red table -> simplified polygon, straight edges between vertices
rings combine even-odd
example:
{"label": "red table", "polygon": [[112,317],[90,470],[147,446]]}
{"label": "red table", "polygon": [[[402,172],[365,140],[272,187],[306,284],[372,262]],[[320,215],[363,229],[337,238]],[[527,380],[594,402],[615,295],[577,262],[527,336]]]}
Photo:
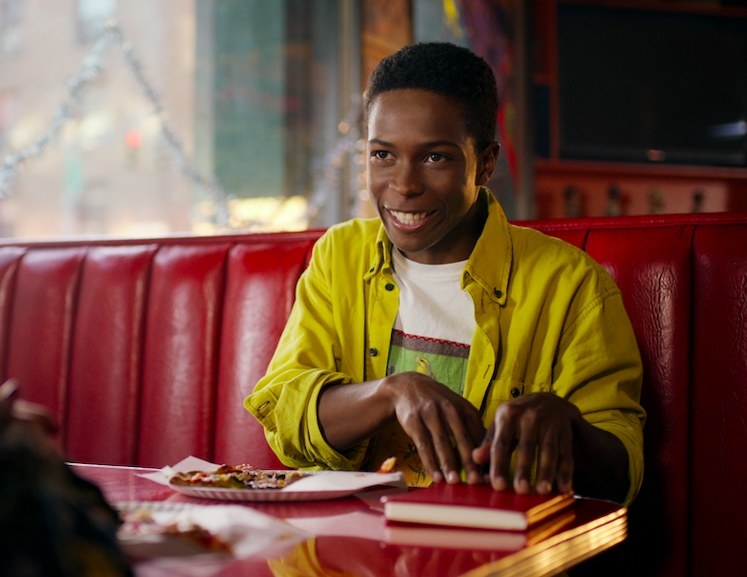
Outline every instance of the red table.
{"label": "red table", "polygon": [[[365,577],[412,577],[426,575],[437,577],[477,577],[522,575],[527,576],[554,575],[623,541],[627,532],[626,509],[611,502],[578,498],[573,507],[573,519],[549,536],[514,550],[457,545],[458,530],[444,529],[447,546],[397,544],[391,541],[382,515],[356,496],[331,500],[302,502],[246,503],[242,504],[285,521],[310,533],[313,537],[291,549],[269,558],[230,559],[210,574],[219,576],[249,575],[260,577],[343,575]],[[138,475],[154,471],[150,469],[101,465],[71,464],[75,471],[96,483],[111,503],[142,501],[190,502],[204,505],[217,502],[187,497]],[[151,567],[144,569],[136,566],[136,574],[151,577],[160,573]],[[173,569],[163,575],[178,575]]]}

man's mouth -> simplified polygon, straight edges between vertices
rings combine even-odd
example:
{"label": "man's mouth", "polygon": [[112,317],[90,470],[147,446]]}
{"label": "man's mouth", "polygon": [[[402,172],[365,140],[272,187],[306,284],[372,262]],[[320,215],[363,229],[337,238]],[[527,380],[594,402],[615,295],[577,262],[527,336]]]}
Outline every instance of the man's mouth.
{"label": "man's mouth", "polygon": [[415,226],[427,219],[433,212],[404,212],[389,209],[388,212],[395,220],[404,225],[409,226]]}

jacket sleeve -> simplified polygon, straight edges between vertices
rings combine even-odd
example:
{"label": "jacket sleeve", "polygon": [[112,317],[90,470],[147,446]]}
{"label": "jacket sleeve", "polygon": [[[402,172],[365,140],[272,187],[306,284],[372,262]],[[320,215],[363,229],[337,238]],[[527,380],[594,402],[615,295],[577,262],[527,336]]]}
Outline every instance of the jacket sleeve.
{"label": "jacket sleeve", "polygon": [[340,341],[333,314],[333,299],[332,272],[334,260],[328,232],[316,244],[309,267],[301,276],[296,288],[296,298],[290,315],[265,374],[256,385],[253,393],[245,399],[244,404],[263,426],[268,443],[284,464],[296,468],[325,468],[339,470],[357,470],[363,456],[364,446],[341,455],[325,441],[319,425],[317,407],[320,391],[325,385],[351,382],[351,378],[339,371],[341,350]]}
{"label": "jacket sleeve", "polygon": [[603,287],[596,298],[587,303],[566,329],[560,343],[555,371],[554,386],[558,394],[567,398],[577,405],[588,422],[613,434],[621,440],[628,454],[630,488],[625,502],[630,503],[638,492],[643,478],[643,427],[646,415],[640,403],[642,380],[642,362],[634,333],[619,290],[603,271],[596,279]]}

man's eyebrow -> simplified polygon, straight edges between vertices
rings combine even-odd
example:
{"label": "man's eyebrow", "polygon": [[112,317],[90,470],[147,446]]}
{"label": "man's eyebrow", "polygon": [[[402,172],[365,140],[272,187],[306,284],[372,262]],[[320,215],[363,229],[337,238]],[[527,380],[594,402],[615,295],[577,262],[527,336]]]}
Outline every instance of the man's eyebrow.
{"label": "man's eyebrow", "polygon": [[430,148],[442,146],[459,148],[459,146],[456,142],[448,140],[437,140],[433,141],[430,141],[422,143],[422,148]]}
{"label": "man's eyebrow", "polygon": [[[433,141],[428,141],[424,142],[419,145],[420,148],[427,149],[441,146],[452,147],[458,148],[459,145],[453,141],[447,140],[437,140]],[[390,147],[394,147],[395,145],[387,141],[377,138],[373,138],[368,141],[370,145],[371,144],[376,144],[381,146]]]}
{"label": "man's eyebrow", "polygon": [[389,147],[393,146],[392,144],[388,142],[381,139],[375,138],[373,138],[368,141],[371,144],[376,144]]}

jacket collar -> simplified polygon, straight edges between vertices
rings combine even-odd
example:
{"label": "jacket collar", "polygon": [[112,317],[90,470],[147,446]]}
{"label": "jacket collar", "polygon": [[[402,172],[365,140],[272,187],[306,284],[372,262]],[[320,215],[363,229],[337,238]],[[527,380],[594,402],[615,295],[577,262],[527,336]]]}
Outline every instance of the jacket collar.
{"label": "jacket collar", "polygon": [[[494,301],[501,305],[505,304],[512,261],[512,243],[509,224],[500,204],[488,188],[482,187],[480,193],[482,198],[477,202],[487,202],[488,215],[482,232],[467,262],[462,280],[463,289],[470,277],[476,282],[481,285]],[[391,270],[392,264],[391,252],[392,244],[387,235],[384,226],[380,225],[377,234],[372,264],[364,278],[369,279],[382,270]]]}
{"label": "jacket collar", "polygon": [[489,189],[483,187],[481,193],[487,202],[488,214],[483,230],[469,258],[465,268],[467,274],[462,277],[462,286],[464,287],[469,277],[482,286],[485,291],[489,293],[493,300],[502,305],[506,302],[513,252],[512,240],[510,232],[510,225],[500,204]]}

